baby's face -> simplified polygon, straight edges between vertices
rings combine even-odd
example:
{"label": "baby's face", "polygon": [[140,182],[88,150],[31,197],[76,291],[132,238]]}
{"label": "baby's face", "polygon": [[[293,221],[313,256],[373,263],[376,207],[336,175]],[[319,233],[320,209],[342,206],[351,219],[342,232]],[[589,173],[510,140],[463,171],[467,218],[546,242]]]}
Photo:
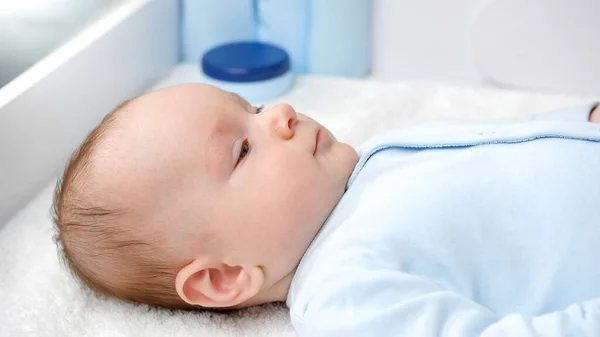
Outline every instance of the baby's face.
{"label": "baby's face", "polygon": [[293,271],[308,246],[344,192],[345,185],[357,161],[357,154],[351,146],[338,142],[324,127],[285,104],[276,105],[260,111],[238,96],[205,85],[185,85],[156,92],[138,99],[120,123],[128,132],[119,133],[120,142],[114,149],[123,152],[118,166],[129,167],[113,172],[122,179],[121,188],[127,188],[143,212],[152,216],[152,226],[161,226],[182,256],[192,259],[200,243],[195,241],[194,231],[208,228],[219,255],[233,263],[245,262],[265,266],[270,280],[282,277]]}

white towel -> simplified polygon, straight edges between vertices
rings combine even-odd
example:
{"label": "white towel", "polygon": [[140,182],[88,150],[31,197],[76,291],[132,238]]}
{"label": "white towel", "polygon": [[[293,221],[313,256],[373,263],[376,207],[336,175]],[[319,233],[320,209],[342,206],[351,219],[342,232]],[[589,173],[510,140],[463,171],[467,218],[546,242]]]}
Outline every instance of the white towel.
{"label": "white towel", "polygon": [[[52,237],[52,228],[49,212],[54,180],[0,231],[0,336],[226,336],[295,336],[284,305],[267,305],[237,312],[221,314],[213,313],[172,311],[125,303],[97,296],[79,286],[59,265]],[[356,145],[369,136],[385,129],[441,119],[489,120],[524,119],[547,110],[585,103],[594,99],[483,89],[466,88],[421,82],[399,83],[387,83],[323,77],[302,77],[297,80],[295,89],[280,100],[290,103],[298,110],[314,117],[332,130],[340,139]],[[175,68],[168,78],[159,83],[158,87],[195,79],[196,67],[183,65]]]}

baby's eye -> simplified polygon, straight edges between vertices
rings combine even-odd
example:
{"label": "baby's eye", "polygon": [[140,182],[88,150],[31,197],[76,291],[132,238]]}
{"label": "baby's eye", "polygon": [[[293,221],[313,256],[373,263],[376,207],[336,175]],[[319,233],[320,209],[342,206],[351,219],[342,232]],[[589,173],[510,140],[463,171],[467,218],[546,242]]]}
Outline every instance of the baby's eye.
{"label": "baby's eye", "polygon": [[260,105],[260,106],[256,108],[256,112],[254,113],[258,114],[262,112],[264,108],[264,105]]}
{"label": "baby's eye", "polygon": [[238,159],[236,163],[236,168],[242,160],[249,154],[251,149],[248,139],[245,139],[242,144]]}

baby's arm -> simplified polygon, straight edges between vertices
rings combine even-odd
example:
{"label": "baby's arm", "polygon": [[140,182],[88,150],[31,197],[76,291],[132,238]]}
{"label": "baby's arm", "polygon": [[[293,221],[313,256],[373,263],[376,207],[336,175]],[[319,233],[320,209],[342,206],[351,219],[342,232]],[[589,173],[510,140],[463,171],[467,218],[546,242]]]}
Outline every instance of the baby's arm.
{"label": "baby's arm", "polygon": [[488,337],[511,336],[527,337],[552,336],[594,337],[600,336],[600,298],[592,299],[588,301],[571,305],[563,310],[538,316],[532,316],[517,314],[502,316],[458,293],[448,290],[436,283],[421,277],[390,270],[373,271],[365,271],[351,282],[341,281],[330,287],[323,287],[307,306],[302,318],[292,316],[300,337],[352,336],[356,337],[371,336],[467,337],[482,336]]}

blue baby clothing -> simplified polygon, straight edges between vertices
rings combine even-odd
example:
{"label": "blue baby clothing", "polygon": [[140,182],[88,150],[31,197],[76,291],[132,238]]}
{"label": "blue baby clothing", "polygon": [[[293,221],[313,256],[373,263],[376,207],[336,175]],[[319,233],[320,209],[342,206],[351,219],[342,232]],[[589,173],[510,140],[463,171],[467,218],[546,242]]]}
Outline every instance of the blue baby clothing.
{"label": "blue baby clothing", "polygon": [[360,159],[349,181],[346,192],[306,252],[293,279],[287,299],[292,321],[300,337],[341,336],[416,336],[420,337],[519,336],[600,336],[600,124],[587,122],[592,105],[564,111],[529,122],[498,124],[465,123],[428,125],[387,133],[368,142],[359,151]]}

